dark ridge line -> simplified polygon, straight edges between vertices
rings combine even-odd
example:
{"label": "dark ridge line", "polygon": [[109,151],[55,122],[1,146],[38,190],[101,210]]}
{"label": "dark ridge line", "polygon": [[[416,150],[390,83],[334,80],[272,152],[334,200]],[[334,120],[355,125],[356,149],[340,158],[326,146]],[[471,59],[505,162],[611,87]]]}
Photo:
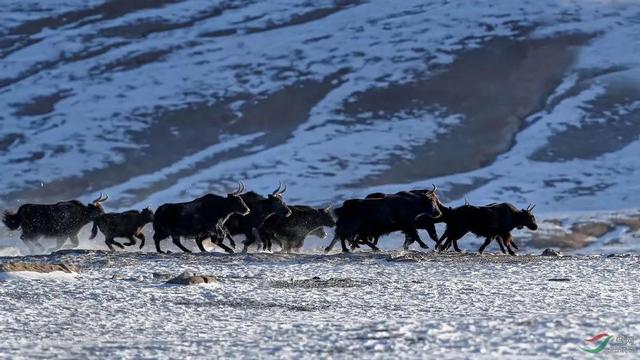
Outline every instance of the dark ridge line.
{"label": "dark ridge line", "polygon": [[252,34],[270,31],[278,29],[310,23],[322,19],[346,9],[354,7],[365,2],[362,0],[346,0],[342,1],[337,1],[337,7],[327,8],[315,9],[302,14],[295,14],[287,21],[276,23],[270,23],[264,27],[253,27],[237,29],[238,28],[228,28],[201,33],[199,36],[204,37],[211,38],[228,36],[240,33],[245,34]]}
{"label": "dark ridge line", "polygon": [[27,70],[13,78],[8,78],[0,79],[0,89],[2,89],[24,80],[43,71],[51,69],[62,63],[68,64],[84,60],[101,55],[113,49],[129,44],[128,42],[118,42],[87,51],[83,53],[78,54],[68,57],[59,58],[55,60],[38,63],[33,66],[28,70]]}
{"label": "dark ridge line", "polygon": [[[111,0],[90,8],[75,10],[64,13],[51,17],[42,18],[25,22],[1,34],[2,36],[13,35],[21,36],[20,40],[14,42],[5,49],[12,46],[26,38],[28,41],[24,44],[13,49],[2,53],[0,58],[4,58],[17,51],[41,41],[29,37],[40,32],[45,28],[57,29],[67,25],[78,23],[73,28],[101,21],[110,20],[132,12],[158,7],[179,2],[181,0]],[[90,19],[83,22],[81,20],[90,17],[100,17]]]}
{"label": "dark ridge line", "polygon": [[[130,24],[119,25],[103,29],[102,29],[97,33],[105,37],[123,37],[131,39],[137,39],[145,37],[151,34],[175,30],[190,27],[199,22],[221,16],[227,11],[239,9],[254,2],[255,1],[248,1],[238,4],[228,5],[224,3],[200,15],[183,22],[141,22]],[[145,31],[141,31],[135,35],[122,35],[122,33],[126,33],[126,28],[148,25],[149,29]]]}

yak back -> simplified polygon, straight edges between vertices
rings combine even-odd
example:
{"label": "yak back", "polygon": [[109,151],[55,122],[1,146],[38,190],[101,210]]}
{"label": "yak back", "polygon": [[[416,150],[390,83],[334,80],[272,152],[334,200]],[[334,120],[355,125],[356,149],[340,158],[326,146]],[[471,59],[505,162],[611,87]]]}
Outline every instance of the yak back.
{"label": "yak back", "polygon": [[471,232],[478,236],[485,237],[494,236],[505,232],[509,232],[515,228],[515,217],[519,210],[509,203],[498,203],[485,206],[480,206],[464,205],[454,209],[453,222],[457,223],[462,222],[469,228]]}
{"label": "yak back", "polygon": [[48,236],[69,235],[74,233],[101,214],[101,208],[94,208],[83,204],[77,200],[72,200],[49,204],[25,204],[20,207],[16,215],[20,217],[22,227],[24,232],[38,234]]}
{"label": "yak back", "polygon": [[208,194],[188,202],[162,204],[155,212],[153,223],[154,231],[162,231],[171,234],[187,236],[192,236],[204,234],[214,231],[218,228],[219,222],[227,216],[232,211],[224,206],[227,198],[213,194]]}

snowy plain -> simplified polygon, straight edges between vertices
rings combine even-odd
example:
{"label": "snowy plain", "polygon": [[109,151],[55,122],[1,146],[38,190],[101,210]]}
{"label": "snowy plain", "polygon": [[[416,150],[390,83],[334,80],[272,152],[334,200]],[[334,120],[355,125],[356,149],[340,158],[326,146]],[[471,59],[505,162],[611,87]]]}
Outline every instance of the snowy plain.
{"label": "snowy plain", "polygon": [[[603,331],[619,335],[637,335],[640,330],[640,318],[638,314],[639,256],[598,256],[549,258],[540,256],[460,255],[392,251],[375,254],[327,255],[279,255],[265,254],[243,255],[203,254],[113,254],[91,251],[74,251],[54,254],[37,260],[72,263],[80,268],[80,274],[69,280],[13,280],[1,282],[0,330],[6,335],[0,343],[0,353],[7,358],[70,357],[97,358],[348,358],[530,358],[583,358],[586,354],[578,347],[590,345],[583,340]],[[218,276],[220,284],[187,287],[164,285],[167,279],[185,270]],[[617,355],[605,352],[598,356],[637,359],[637,353]]]}

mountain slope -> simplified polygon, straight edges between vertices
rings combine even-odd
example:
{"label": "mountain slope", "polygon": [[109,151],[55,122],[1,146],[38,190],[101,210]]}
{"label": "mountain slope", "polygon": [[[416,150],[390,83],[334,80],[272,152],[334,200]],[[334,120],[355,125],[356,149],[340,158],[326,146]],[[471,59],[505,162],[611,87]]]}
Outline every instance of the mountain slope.
{"label": "mountain slope", "polygon": [[210,1],[96,1],[72,2],[55,0],[44,5],[37,2],[10,1],[1,19],[0,70],[0,196],[8,207],[20,201],[54,201],[60,198],[91,197],[99,190],[110,193],[112,209],[157,204],[230,188],[241,179],[259,191],[271,191],[281,179],[289,184],[288,199],[293,202],[327,203],[377,190],[388,191],[437,183],[446,199],[455,200],[467,196],[474,202],[505,200],[520,203],[536,202],[540,212],[632,208],[639,202],[640,68],[640,6],[633,2],[549,1],[506,2],[390,1]]}

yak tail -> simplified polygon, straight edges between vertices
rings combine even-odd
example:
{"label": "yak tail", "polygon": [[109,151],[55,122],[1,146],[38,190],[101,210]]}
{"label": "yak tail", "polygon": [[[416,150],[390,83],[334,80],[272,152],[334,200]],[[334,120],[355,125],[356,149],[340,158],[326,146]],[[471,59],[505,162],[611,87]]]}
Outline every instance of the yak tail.
{"label": "yak tail", "polygon": [[90,239],[94,239],[97,235],[98,227],[97,222],[94,221],[93,226],[91,232]]}
{"label": "yak tail", "polygon": [[3,215],[3,219],[2,220],[5,225],[11,230],[17,230],[21,225],[20,217],[15,213],[13,213],[9,211],[5,211]]}

